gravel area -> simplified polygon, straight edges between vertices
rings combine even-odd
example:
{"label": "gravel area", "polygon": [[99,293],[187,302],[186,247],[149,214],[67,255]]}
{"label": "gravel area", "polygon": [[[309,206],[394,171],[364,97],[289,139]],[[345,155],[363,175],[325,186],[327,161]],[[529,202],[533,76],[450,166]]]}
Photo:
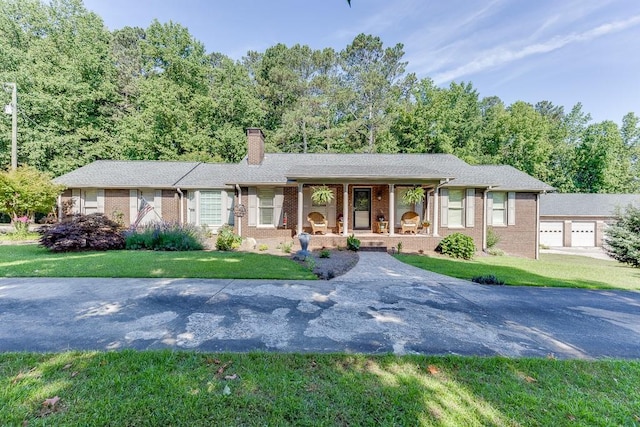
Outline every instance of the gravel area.
{"label": "gravel area", "polygon": [[[357,264],[359,257],[357,252],[346,250],[326,249],[324,250],[315,250],[308,256],[304,260],[295,254],[292,254],[292,259],[301,264],[310,268],[313,266],[313,272],[321,279],[328,280],[344,274],[353,268]],[[327,257],[321,257],[324,251],[330,255]]]}

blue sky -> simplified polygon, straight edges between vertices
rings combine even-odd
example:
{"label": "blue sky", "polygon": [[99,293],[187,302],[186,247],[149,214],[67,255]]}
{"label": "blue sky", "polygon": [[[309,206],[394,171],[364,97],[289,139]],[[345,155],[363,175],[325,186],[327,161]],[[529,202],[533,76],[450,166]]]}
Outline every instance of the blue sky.
{"label": "blue sky", "polygon": [[314,48],[332,47],[342,51],[360,32],[380,36],[386,47],[403,43],[409,72],[415,72],[418,78],[431,77],[438,85],[447,85],[452,81],[471,81],[482,97],[496,95],[508,104],[521,100],[532,103],[548,100],[569,110],[576,102],[583,102],[583,111],[591,113],[594,121],[611,120],[620,123],[623,115],[631,111],[640,116],[640,1],[636,0],[393,0],[353,0],[350,8],[345,0],[103,0],[84,0],[85,6],[102,17],[107,27],[112,30],[128,26],[147,27],[155,17],[161,22],[173,21],[187,27],[192,35],[204,44],[208,52],[220,52],[238,60],[250,50],[262,51],[277,43],[306,44]]}

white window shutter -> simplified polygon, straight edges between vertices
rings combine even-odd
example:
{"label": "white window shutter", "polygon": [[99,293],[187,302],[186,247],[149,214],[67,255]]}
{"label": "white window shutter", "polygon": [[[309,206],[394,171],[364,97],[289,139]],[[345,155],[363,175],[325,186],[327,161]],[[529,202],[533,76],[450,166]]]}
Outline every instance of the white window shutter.
{"label": "white window shutter", "polygon": [[[234,225],[235,219],[234,210],[235,196],[233,191],[227,191],[222,193],[226,195],[226,204],[222,207],[227,209],[227,224]],[[225,216],[223,211],[223,213],[223,219]]]}
{"label": "white window shutter", "polygon": [[282,222],[282,216],[284,200],[283,188],[275,188],[274,212],[274,224],[277,228]]}
{"label": "white window shutter", "polygon": [[156,214],[156,218],[162,220],[162,190],[155,190],[154,205],[154,209]]}
{"label": "white window shutter", "polygon": [[104,209],[105,209],[105,193],[104,189],[98,189],[97,192],[97,212],[100,213],[105,213]]}
{"label": "white window shutter", "polygon": [[465,202],[466,206],[466,227],[474,227],[475,223],[475,189],[466,189],[466,200]]}
{"label": "white window shutter", "polygon": [[71,211],[74,214],[79,214],[81,211],[81,193],[80,189],[72,189],[72,201],[73,203]]}
{"label": "white window shutter", "polygon": [[248,226],[257,226],[257,193],[255,187],[248,187]]}
{"label": "white window shutter", "polygon": [[138,191],[136,190],[130,190],[129,201],[130,207],[129,205],[130,213],[130,224],[133,224],[137,216],[138,208]]}
{"label": "white window shutter", "polygon": [[487,210],[486,208],[487,214],[486,212],[487,218],[487,225],[493,225],[493,193],[489,193],[487,199]]}
{"label": "white window shutter", "polygon": [[508,208],[507,215],[508,225],[515,225],[516,221],[515,216],[516,207],[515,209],[516,203],[516,193],[514,192],[508,192]]}
{"label": "white window shutter", "polygon": [[448,227],[448,189],[440,189],[441,207],[441,226],[444,227]]}

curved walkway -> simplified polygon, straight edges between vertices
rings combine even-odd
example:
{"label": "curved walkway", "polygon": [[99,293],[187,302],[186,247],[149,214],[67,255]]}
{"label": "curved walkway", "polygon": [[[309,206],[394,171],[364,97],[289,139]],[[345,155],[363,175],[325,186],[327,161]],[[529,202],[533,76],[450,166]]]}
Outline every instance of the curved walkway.
{"label": "curved walkway", "polygon": [[444,284],[463,283],[470,283],[467,281],[450,277],[415,267],[399,261],[395,258],[385,252],[359,252],[359,260],[356,266],[343,275],[337,277],[332,281],[353,283],[378,281],[389,282],[428,282]]}

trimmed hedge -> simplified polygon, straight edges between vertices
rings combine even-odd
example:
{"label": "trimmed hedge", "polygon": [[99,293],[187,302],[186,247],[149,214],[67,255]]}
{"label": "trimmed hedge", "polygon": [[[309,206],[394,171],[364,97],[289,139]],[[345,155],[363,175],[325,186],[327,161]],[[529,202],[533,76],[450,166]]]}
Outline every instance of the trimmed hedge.
{"label": "trimmed hedge", "polygon": [[103,214],[92,214],[88,215],[76,215],[50,227],[44,228],[40,243],[43,246],[54,252],[68,252],[98,250],[108,250],[123,249],[125,246],[125,241],[120,232],[120,228],[118,224],[111,220]]}

